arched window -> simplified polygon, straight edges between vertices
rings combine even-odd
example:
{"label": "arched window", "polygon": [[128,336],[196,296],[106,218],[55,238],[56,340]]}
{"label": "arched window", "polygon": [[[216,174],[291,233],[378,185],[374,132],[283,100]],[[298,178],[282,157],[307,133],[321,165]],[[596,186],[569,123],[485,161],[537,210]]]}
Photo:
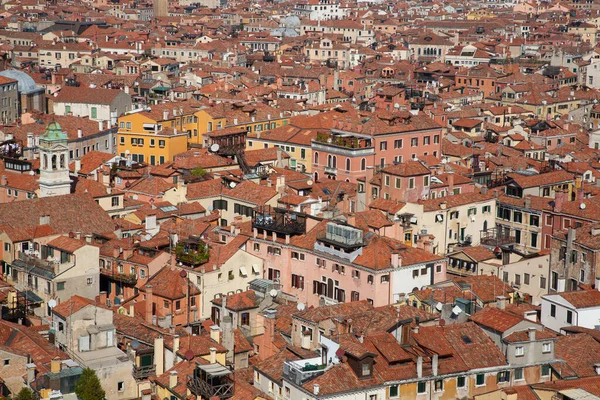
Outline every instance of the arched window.
{"label": "arched window", "polygon": [[332,163],[332,155],[328,155],[327,165],[328,167],[332,167],[333,166]]}
{"label": "arched window", "polygon": [[346,158],[346,171],[350,171],[351,163],[349,158]]}
{"label": "arched window", "polygon": [[65,168],[65,156],[66,155],[62,154],[60,156],[60,168],[63,169]]}
{"label": "arched window", "polygon": [[314,155],[314,163],[317,164],[319,163],[319,156],[318,152],[315,152]]}
{"label": "arched window", "polygon": [[48,169],[48,157],[45,153],[43,156],[43,169],[46,170]]}
{"label": "arched window", "polygon": [[334,168],[337,168],[337,157],[335,156],[334,155],[332,159],[333,161],[332,167]]}
{"label": "arched window", "polygon": [[361,161],[361,169],[362,171],[366,170],[366,160],[364,157]]}
{"label": "arched window", "polygon": [[57,156],[55,155],[53,155],[51,159],[52,165],[52,170],[56,170],[57,168]]}

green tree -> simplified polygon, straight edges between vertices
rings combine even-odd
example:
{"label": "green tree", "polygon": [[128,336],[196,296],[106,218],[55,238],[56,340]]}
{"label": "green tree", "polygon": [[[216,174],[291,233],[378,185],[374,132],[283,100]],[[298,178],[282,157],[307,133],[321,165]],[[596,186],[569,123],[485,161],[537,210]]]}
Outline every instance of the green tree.
{"label": "green tree", "polygon": [[192,170],[191,171],[191,175],[195,177],[203,177],[205,176],[207,172],[204,168],[200,167],[197,167]]}
{"label": "green tree", "polygon": [[79,400],[103,400],[105,397],[105,392],[102,388],[99,380],[94,370],[89,368],[85,368],[82,373],[76,385],[75,392]]}
{"label": "green tree", "polygon": [[23,387],[20,391],[16,397],[16,400],[35,400],[35,396],[33,392],[30,388],[26,387]]}

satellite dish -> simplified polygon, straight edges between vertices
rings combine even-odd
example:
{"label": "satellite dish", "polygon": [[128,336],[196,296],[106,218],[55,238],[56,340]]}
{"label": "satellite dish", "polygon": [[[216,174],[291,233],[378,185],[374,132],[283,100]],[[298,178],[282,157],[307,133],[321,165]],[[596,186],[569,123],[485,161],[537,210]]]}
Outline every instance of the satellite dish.
{"label": "satellite dish", "polygon": [[236,187],[237,185],[236,183],[232,181],[232,182],[229,183],[229,187],[232,189]]}
{"label": "satellite dish", "polygon": [[438,302],[435,307],[438,311],[441,311],[443,306],[441,302]]}
{"label": "satellite dish", "polygon": [[187,349],[184,355],[186,359],[186,360],[191,361],[194,357],[195,356],[194,352],[190,349]]}
{"label": "satellite dish", "polygon": [[55,307],[57,304],[56,300],[54,299],[50,299],[47,304],[51,309]]}
{"label": "satellite dish", "polygon": [[131,346],[135,351],[138,347],[139,349],[140,344],[139,341],[135,340],[133,340],[132,344],[131,342]]}
{"label": "satellite dish", "polygon": [[308,186],[312,186],[313,185],[313,181],[309,179],[309,181],[308,179],[306,183]]}
{"label": "satellite dish", "polygon": [[303,303],[298,303],[297,308],[300,312],[301,311],[305,310],[305,304]]}
{"label": "satellite dish", "polygon": [[584,210],[586,207],[585,203],[581,203],[579,207],[580,207],[581,210]]}
{"label": "satellite dish", "polygon": [[209,150],[213,153],[219,152],[218,151],[220,147],[217,143],[211,145]]}
{"label": "satellite dish", "polygon": [[272,289],[269,293],[272,298],[273,296],[273,298],[277,296],[278,295],[278,291],[274,289]]}
{"label": "satellite dish", "polygon": [[125,152],[126,155],[129,155],[130,153],[129,149],[128,151],[127,149]]}
{"label": "satellite dish", "polygon": [[126,310],[125,308],[121,306],[122,307],[119,307],[118,311],[117,309],[118,314],[122,315],[126,314]]}

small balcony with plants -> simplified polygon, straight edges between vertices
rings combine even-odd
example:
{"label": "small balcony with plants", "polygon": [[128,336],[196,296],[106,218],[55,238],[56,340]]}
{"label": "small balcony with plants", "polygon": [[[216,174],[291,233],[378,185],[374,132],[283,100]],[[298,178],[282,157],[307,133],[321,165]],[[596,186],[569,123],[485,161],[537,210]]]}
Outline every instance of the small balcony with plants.
{"label": "small balcony with plants", "polygon": [[207,262],[209,258],[210,254],[209,248],[207,244],[198,238],[190,237],[189,239],[185,239],[178,242],[174,250],[177,261],[190,266],[197,266]]}

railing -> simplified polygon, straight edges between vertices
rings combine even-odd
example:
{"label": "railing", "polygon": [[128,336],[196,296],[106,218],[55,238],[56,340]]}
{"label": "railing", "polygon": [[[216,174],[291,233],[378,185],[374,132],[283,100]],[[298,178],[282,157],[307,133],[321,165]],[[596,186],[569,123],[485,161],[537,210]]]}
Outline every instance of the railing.
{"label": "railing", "polygon": [[324,170],[325,174],[336,175],[338,170],[336,167],[332,167],[326,166]]}
{"label": "railing", "polygon": [[150,376],[155,374],[156,369],[155,365],[144,366],[140,367],[134,365],[133,368],[132,374],[135,379],[140,380],[148,378]]}
{"label": "railing", "polygon": [[22,252],[18,252],[18,260],[19,260],[25,263],[29,266],[33,266],[48,270],[54,272],[56,264],[54,262],[41,259],[31,255],[28,255]]}
{"label": "railing", "polygon": [[252,227],[278,233],[291,235],[296,234],[300,235],[306,233],[306,220],[304,216],[286,212],[282,210],[268,206],[258,208],[252,221]]}
{"label": "railing", "polygon": [[510,233],[513,231],[506,232],[504,229],[499,230],[495,228],[492,228],[485,231],[480,231],[480,242],[482,245],[493,246],[497,247],[500,246],[504,246],[516,243],[516,237]]}
{"label": "railing", "polygon": [[283,374],[286,379],[293,382],[297,385],[302,385],[317,376],[323,374],[326,368],[326,365],[322,364],[320,356],[316,358],[296,361],[289,361],[284,363],[284,369]]}
{"label": "railing", "polygon": [[115,281],[118,281],[128,285],[135,285],[138,278],[136,274],[128,274],[115,272],[109,269],[100,268],[100,274],[110,278]]}
{"label": "railing", "polygon": [[204,380],[187,375],[187,385],[190,391],[197,396],[200,396],[207,399],[210,399],[216,396],[220,399],[225,399],[233,397],[234,393],[234,383],[228,379],[225,383],[216,385],[212,385],[205,381]]}

